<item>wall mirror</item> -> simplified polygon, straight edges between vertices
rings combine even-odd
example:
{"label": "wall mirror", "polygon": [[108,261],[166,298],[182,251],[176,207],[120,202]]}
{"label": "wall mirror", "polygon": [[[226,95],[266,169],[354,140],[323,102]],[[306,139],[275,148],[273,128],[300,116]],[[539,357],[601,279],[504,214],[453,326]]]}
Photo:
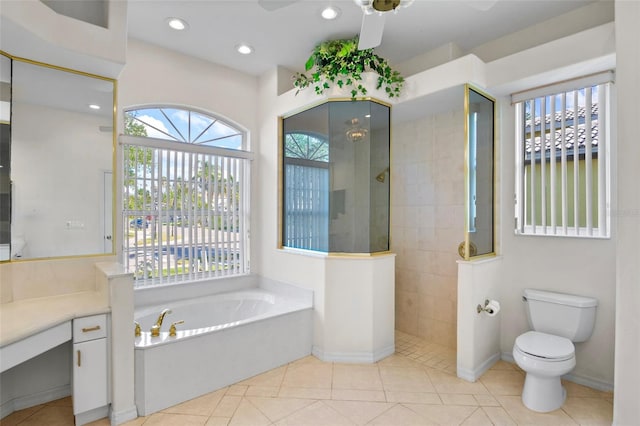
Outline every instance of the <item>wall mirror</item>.
{"label": "wall mirror", "polygon": [[[9,182],[5,182],[4,171],[2,175],[0,217],[3,240],[0,260],[16,260],[70,256],[109,254],[114,252],[113,193],[115,102],[115,80],[13,57],[3,54],[3,83],[5,79],[5,63],[10,62],[10,121],[3,133],[2,169],[8,168]],[[9,144],[8,153],[11,162],[5,166],[5,144]],[[11,135],[5,142],[5,133]]]}
{"label": "wall mirror", "polygon": [[488,95],[468,85],[465,88],[465,136],[466,140],[465,153],[466,162],[465,167],[465,238],[463,250],[461,254],[467,260],[473,257],[494,254],[494,166],[495,100]]}

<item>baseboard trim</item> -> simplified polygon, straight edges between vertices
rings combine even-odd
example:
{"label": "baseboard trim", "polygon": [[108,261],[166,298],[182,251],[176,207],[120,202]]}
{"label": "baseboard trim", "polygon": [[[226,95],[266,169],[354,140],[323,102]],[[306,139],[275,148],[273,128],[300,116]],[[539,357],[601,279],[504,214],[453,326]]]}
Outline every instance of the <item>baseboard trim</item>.
{"label": "baseboard trim", "polygon": [[456,372],[458,377],[464,380],[471,382],[475,382],[489,369],[500,359],[501,355],[499,352],[491,356],[476,368],[472,370],[464,368],[457,364]]}
{"label": "baseboard trim", "polygon": [[137,409],[135,405],[125,410],[115,411],[111,411],[110,417],[111,425],[118,425],[137,418],[138,416]]}
{"label": "baseboard trim", "polygon": [[0,405],[0,419],[5,417],[16,411],[53,401],[59,399],[67,397],[71,395],[71,388],[68,384],[47,390],[24,396],[15,398]]}
{"label": "baseboard trim", "polygon": [[575,375],[570,373],[562,377],[565,380],[569,381],[592,388],[600,391],[609,392],[613,392],[614,388],[613,384],[601,380],[583,376]]}
{"label": "baseboard trim", "polygon": [[[573,373],[569,373],[569,374],[562,376],[562,379],[569,381],[592,388],[598,390],[607,392],[611,392],[615,389],[613,383],[611,383],[590,377],[579,375]],[[514,363],[515,365],[515,361],[511,352],[503,352],[501,355],[501,359],[507,362]]]}
{"label": "baseboard trim", "polygon": [[395,343],[385,348],[383,348],[373,352],[326,352],[314,345],[312,349],[312,354],[321,360],[327,362],[352,363],[374,363],[395,353]]}
{"label": "baseboard trim", "polygon": [[501,354],[501,358],[502,360],[510,363],[515,364],[515,360],[511,352],[502,352]]}
{"label": "baseboard trim", "polygon": [[75,415],[75,426],[82,426],[86,424],[103,418],[108,417],[109,411],[109,405],[104,406],[84,412]]}

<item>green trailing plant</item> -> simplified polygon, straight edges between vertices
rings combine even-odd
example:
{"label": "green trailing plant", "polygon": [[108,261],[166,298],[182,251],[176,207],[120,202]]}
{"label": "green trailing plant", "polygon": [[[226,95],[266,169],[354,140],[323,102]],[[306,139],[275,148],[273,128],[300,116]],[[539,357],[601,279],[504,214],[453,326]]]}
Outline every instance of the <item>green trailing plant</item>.
{"label": "green trailing plant", "polygon": [[295,73],[293,85],[297,88],[296,95],[302,90],[308,87],[313,87],[317,95],[321,95],[328,89],[335,85],[341,88],[350,88],[351,97],[355,98],[359,95],[366,96],[368,91],[362,83],[362,73],[370,71],[378,74],[377,85],[376,89],[383,89],[390,98],[399,96],[405,80],[400,73],[390,67],[387,61],[373,52],[373,48],[358,51],[358,36],[350,39],[345,39],[325,41],[316,46],[305,65],[305,73]]}

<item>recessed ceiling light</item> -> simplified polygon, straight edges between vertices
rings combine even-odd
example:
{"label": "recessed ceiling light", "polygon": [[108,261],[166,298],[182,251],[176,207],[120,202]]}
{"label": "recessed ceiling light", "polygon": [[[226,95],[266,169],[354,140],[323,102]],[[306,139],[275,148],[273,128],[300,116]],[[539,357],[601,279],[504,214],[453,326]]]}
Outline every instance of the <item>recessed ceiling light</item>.
{"label": "recessed ceiling light", "polygon": [[332,20],[337,18],[340,14],[340,9],[336,7],[332,6],[328,6],[321,11],[321,17],[327,20]]}
{"label": "recessed ceiling light", "polygon": [[89,108],[95,110],[99,110],[101,107],[99,105],[95,104],[91,104],[90,103]]}
{"label": "recessed ceiling light", "polygon": [[167,18],[166,22],[172,29],[180,31],[185,30],[188,26],[187,22],[182,19],[173,17],[169,18]]}
{"label": "recessed ceiling light", "polygon": [[236,50],[240,53],[244,55],[247,55],[252,53],[253,52],[253,48],[250,46],[246,44],[240,44],[236,46]]}

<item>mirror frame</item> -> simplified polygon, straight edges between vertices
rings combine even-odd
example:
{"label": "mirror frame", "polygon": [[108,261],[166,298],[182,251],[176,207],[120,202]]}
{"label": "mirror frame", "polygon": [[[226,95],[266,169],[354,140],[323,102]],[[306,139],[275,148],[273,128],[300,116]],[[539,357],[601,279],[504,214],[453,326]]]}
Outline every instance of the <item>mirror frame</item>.
{"label": "mirror frame", "polygon": [[[482,90],[468,83],[464,85],[464,132],[465,142],[464,151],[464,175],[465,209],[464,240],[458,248],[460,256],[466,261],[487,257],[492,257],[496,256],[496,217],[497,209],[496,201],[497,187],[496,182],[498,166],[497,165],[496,133],[497,125],[497,104],[496,99]],[[493,103],[493,123],[492,158],[493,162],[492,167],[492,230],[491,234],[492,242],[492,251],[487,253],[475,254],[475,248],[471,242],[469,225],[470,221],[470,172],[469,168],[470,152],[470,132],[469,125],[470,103],[470,90],[475,92]]]}
{"label": "mirror frame", "polygon": [[[12,55],[0,49],[0,55],[9,58],[12,62],[11,66],[12,70],[11,80],[13,83],[13,61],[15,61],[86,77],[102,80],[111,83],[113,88],[112,93],[112,120],[111,118],[112,136],[111,149],[112,155],[111,162],[112,182],[111,243],[112,252],[83,253],[71,255],[35,257],[30,258],[18,259],[9,258],[4,260],[0,259],[0,263],[12,263],[27,262],[41,260],[63,259],[95,257],[113,256],[117,254],[116,244],[120,239],[116,233],[117,225],[117,216],[116,212],[117,200],[117,189],[116,185],[117,181],[117,118],[117,80],[112,78],[51,64]],[[11,89],[13,92],[13,84]]]}

